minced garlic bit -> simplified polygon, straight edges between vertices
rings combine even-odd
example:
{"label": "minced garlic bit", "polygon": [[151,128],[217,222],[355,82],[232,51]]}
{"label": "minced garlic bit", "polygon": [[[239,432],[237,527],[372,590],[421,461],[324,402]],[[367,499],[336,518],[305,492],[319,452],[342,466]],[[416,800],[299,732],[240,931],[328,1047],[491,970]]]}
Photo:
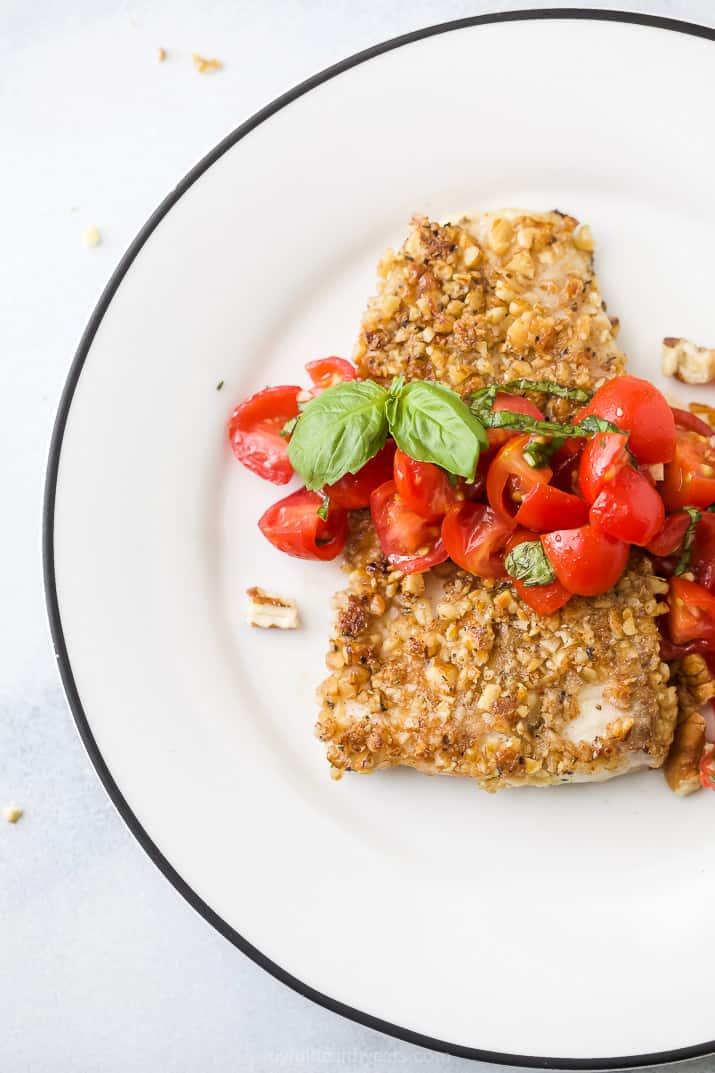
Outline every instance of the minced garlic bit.
{"label": "minced garlic bit", "polygon": [[159,62],[163,62],[166,58],[167,54],[166,50],[162,47],[159,47],[157,51],[157,58]]}
{"label": "minced garlic bit", "polygon": [[25,810],[15,806],[10,806],[3,808],[3,818],[9,823],[16,824],[23,815]]}
{"label": "minced garlic bit", "polygon": [[664,375],[673,376],[685,383],[693,385],[706,384],[715,381],[715,349],[709,349],[695,344],[683,338],[667,337],[662,340],[662,371]]}
{"label": "minced garlic bit", "polygon": [[297,604],[292,600],[287,600],[281,597],[267,593],[259,587],[253,587],[246,590],[249,598],[247,621],[251,626],[262,628],[297,629],[299,625]]}
{"label": "minced garlic bit", "polygon": [[85,229],[82,234],[82,239],[85,245],[90,248],[94,248],[101,244],[102,239],[99,229],[94,225]]}
{"label": "minced garlic bit", "polygon": [[192,59],[195,67],[200,74],[209,73],[218,70],[222,68],[222,64],[217,58],[211,58],[207,59],[196,53],[192,53]]}

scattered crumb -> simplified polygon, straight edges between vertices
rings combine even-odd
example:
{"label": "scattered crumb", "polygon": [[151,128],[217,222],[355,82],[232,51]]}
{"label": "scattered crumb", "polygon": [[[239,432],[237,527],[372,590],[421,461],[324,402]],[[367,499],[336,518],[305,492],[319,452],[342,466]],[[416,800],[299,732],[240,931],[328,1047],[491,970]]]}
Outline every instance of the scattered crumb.
{"label": "scattered crumb", "polygon": [[159,47],[157,51],[157,58],[159,62],[163,62],[167,56],[167,52],[163,47]]}
{"label": "scattered crumb", "polygon": [[16,824],[24,814],[24,810],[15,806],[4,807],[2,811],[3,817],[8,823]]}
{"label": "scattered crumb", "polygon": [[667,337],[663,339],[662,352],[662,372],[668,376],[673,376],[685,383],[693,385],[706,384],[715,381],[715,349],[709,349],[695,344],[683,338]]}
{"label": "scattered crumb", "polygon": [[192,55],[194,65],[200,74],[209,73],[218,70],[222,68],[222,64],[218,59],[214,58],[207,59],[194,52]]}
{"label": "scattered crumb", "polygon": [[281,597],[267,593],[259,587],[253,587],[246,590],[249,598],[247,621],[250,625],[260,628],[297,629],[299,625],[297,604],[292,600],[287,600]]}
{"label": "scattered crumb", "polygon": [[221,391],[224,386],[225,381],[222,379],[217,383],[216,388],[217,391]]}
{"label": "scattered crumb", "polygon": [[99,229],[95,226],[90,226],[83,231],[82,236],[82,240],[87,247],[92,248],[96,247],[101,244],[102,239]]}

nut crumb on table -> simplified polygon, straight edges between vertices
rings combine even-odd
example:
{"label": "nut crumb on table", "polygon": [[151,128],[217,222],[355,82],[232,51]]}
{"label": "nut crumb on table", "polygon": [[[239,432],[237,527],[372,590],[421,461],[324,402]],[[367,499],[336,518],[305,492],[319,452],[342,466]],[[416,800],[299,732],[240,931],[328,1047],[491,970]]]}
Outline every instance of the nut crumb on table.
{"label": "nut crumb on table", "polygon": [[213,72],[221,69],[223,65],[217,58],[206,58],[197,53],[192,53],[192,59],[195,67],[200,74]]}
{"label": "nut crumb on table", "polygon": [[16,806],[9,806],[2,809],[3,817],[9,824],[16,824],[22,817],[24,813],[24,810]]}
{"label": "nut crumb on table", "polygon": [[84,230],[82,234],[83,243],[89,248],[94,248],[101,244],[102,239],[101,234],[97,226],[93,225]]}
{"label": "nut crumb on table", "polygon": [[162,47],[159,47],[157,51],[157,58],[159,62],[163,62],[166,58],[167,54],[166,50]]}

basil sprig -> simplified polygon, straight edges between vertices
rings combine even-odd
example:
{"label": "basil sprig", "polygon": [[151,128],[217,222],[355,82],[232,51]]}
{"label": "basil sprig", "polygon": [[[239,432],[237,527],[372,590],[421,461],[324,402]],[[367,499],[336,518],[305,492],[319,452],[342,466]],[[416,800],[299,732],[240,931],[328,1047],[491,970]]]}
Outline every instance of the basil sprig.
{"label": "basil sprig", "polygon": [[287,424],[282,431],[289,436],[288,453],[293,468],[303,479],[308,489],[315,490],[334,483],[347,473],[356,473],[382,448],[389,433],[400,449],[416,460],[434,463],[453,475],[473,480],[480,451],[488,442],[484,427],[456,393],[444,385],[429,381],[405,381],[401,376],[395,379],[389,391],[370,380],[344,382],[327,389],[304,405],[299,416]]}
{"label": "basil sprig", "polygon": [[685,507],[684,511],[689,515],[690,521],[682,542],[680,554],[674,572],[675,576],[680,576],[688,570],[690,565],[692,550],[698,524],[702,516],[701,511],[692,507]]}
{"label": "basil sprig", "polygon": [[513,579],[521,581],[526,587],[533,587],[547,585],[555,581],[556,575],[548,559],[540,541],[525,541],[514,547],[505,558],[505,567],[508,573]]}

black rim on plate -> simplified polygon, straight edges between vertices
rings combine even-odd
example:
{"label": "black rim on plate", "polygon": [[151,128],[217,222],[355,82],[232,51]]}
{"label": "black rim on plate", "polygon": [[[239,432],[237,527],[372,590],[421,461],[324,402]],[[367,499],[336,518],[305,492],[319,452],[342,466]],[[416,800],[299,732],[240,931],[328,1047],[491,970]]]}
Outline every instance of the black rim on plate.
{"label": "black rim on plate", "polygon": [[427,1036],[387,1022],[322,994],[288,972],[257,949],[211,909],[172,867],[137,819],[110,772],[94,738],[77,689],[64,636],[56,588],[54,556],[54,517],[58,472],[64,432],[77,383],[98,328],[120,284],[137,255],[162,219],[202,174],[243,137],[292,101],[350,68],[392,50],[427,37],[477,25],[528,20],[592,20],[634,24],[676,32],[715,41],[715,30],[700,25],[652,15],[595,9],[563,8],[523,10],[469,17],[416,30],[371,47],[341,61],[286,92],[234,130],[190,170],[154,212],[129,247],[106,286],[84,332],[63,389],[51,438],[44,492],[43,529],[43,571],[48,617],[61,679],[79,734],[103,785],[127,826],[160,871],[199,914],[260,967],[294,990],[332,1012],[406,1042],[460,1057],[492,1063],[542,1069],[599,1070],[631,1068],[686,1060],[715,1053],[715,1041],[669,1051],[602,1059],[573,1059],[524,1056],[463,1046]]}

